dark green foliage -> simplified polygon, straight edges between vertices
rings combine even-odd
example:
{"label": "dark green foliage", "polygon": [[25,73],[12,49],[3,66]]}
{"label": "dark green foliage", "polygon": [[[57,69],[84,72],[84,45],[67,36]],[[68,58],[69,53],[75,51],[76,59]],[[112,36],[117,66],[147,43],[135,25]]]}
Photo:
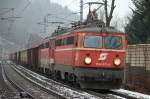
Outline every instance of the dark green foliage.
{"label": "dark green foliage", "polygon": [[133,14],[131,19],[129,19],[129,22],[125,28],[125,32],[127,33],[128,37],[129,44],[145,43],[147,43],[147,41],[150,37],[150,0],[132,0],[133,4],[135,5],[135,9],[133,10],[132,8]]}

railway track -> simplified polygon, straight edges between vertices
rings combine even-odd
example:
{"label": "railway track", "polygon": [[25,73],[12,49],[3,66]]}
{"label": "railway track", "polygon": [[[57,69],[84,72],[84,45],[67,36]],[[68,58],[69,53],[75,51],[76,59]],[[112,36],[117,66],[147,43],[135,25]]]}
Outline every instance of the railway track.
{"label": "railway track", "polygon": [[[103,91],[95,91],[83,90],[85,91],[75,89],[73,88],[68,87],[68,85],[65,85],[61,83],[55,81],[42,76],[27,69],[21,66],[14,66],[16,67],[12,67],[17,70],[17,69],[26,76],[34,81],[38,83],[40,83],[40,84],[45,86],[45,88],[50,88],[47,91],[50,89],[53,89],[58,92],[60,91],[60,95],[61,94],[64,96],[66,96],[66,98],[80,98],[80,97],[84,99],[86,98],[87,99],[99,98],[104,99],[139,99],[132,96],[125,95],[125,94],[113,91],[109,91],[106,93],[101,92]],[[68,92],[70,93],[65,93],[65,89]],[[89,97],[84,97],[84,95],[88,96]],[[78,92],[73,91],[71,90],[75,90]],[[71,89],[69,89],[65,88],[67,87]],[[81,93],[83,94],[78,94]],[[56,87],[58,88],[55,88]]]}
{"label": "railway track", "polygon": [[9,80],[7,80],[5,75],[4,72],[2,64],[3,65],[1,62],[0,67],[0,99],[8,99],[13,98],[20,99],[19,92],[10,84],[11,83],[7,81]]}
{"label": "railway track", "polygon": [[1,81],[2,82],[2,79],[4,84],[2,86],[2,83],[1,83],[1,87],[3,87],[3,90],[0,90],[0,99],[25,99],[23,98],[28,99],[33,99],[32,96],[26,93],[18,86],[14,84],[14,82],[9,79],[5,73],[4,68],[3,70],[4,67],[2,66],[6,64],[1,64],[1,65],[0,69],[1,67],[0,71],[1,69],[1,74],[0,75],[2,76]]}
{"label": "railway track", "polygon": [[18,99],[23,98],[30,99],[34,99],[34,98],[30,93],[26,92],[25,91],[25,90],[16,84],[10,79],[8,78],[4,70],[3,71],[5,76],[5,80],[6,79],[8,83],[10,83],[13,87],[14,88],[18,91],[17,93],[19,97],[18,98]]}
{"label": "railway track", "polygon": [[22,93],[21,95],[25,96],[27,95],[29,99],[57,99],[57,97],[53,96],[53,95],[42,90],[39,86],[35,85],[27,80],[17,72],[9,65],[10,66],[6,65],[4,66],[5,74],[6,74],[8,79],[10,79],[12,83],[20,89],[24,91]]}

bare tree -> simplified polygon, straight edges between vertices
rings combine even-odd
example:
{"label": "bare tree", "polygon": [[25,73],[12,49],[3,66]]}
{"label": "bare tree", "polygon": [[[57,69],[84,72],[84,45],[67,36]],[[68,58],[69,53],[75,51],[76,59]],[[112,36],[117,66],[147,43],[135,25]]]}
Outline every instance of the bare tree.
{"label": "bare tree", "polygon": [[99,15],[99,19],[104,21],[105,19],[105,11],[102,9],[97,10],[100,11],[97,13],[101,13]]}
{"label": "bare tree", "polygon": [[115,5],[115,0],[112,0],[110,10],[110,12],[108,12],[108,1],[107,0],[103,0],[104,4],[105,15],[106,21],[106,26],[109,27],[110,26],[111,18],[112,20],[114,10],[116,6]]}
{"label": "bare tree", "polygon": [[112,26],[119,30],[124,31],[125,23],[125,21],[128,21],[124,18],[126,17],[119,17],[116,15],[115,15],[113,20],[112,18],[111,24]]}

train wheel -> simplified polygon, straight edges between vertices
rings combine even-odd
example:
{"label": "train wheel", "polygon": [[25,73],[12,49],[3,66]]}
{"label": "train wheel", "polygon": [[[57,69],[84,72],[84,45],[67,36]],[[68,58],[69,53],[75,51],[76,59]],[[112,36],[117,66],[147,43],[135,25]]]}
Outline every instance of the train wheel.
{"label": "train wheel", "polygon": [[53,71],[55,72],[51,73],[51,77],[55,80],[60,80],[61,78],[60,71]]}
{"label": "train wheel", "polygon": [[80,88],[80,86],[78,78],[74,75],[75,76],[73,84],[75,87]]}
{"label": "train wheel", "polygon": [[52,79],[56,79],[56,72],[55,71],[51,71],[51,77]]}
{"label": "train wheel", "polygon": [[57,71],[56,78],[60,80],[61,80],[61,72],[59,71]]}
{"label": "train wheel", "polygon": [[69,75],[69,82],[74,83],[72,82],[76,82],[76,76],[72,73],[70,74]]}
{"label": "train wheel", "polygon": [[65,82],[68,83],[69,79],[68,80],[69,76],[68,78],[68,73],[65,73],[64,78],[65,76]]}

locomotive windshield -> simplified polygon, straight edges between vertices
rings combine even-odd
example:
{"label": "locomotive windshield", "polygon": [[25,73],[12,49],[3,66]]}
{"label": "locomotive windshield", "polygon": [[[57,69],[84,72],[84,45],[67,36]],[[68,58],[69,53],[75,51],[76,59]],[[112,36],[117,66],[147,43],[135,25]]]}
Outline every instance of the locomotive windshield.
{"label": "locomotive windshield", "polygon": [[105,39],[105,47],[108,49],[122,49],[123,45],[122,46],[122,41],[121,37],[107,36]]}
{"label": "locomotive windshield", "polygon": [[102,37],[100,36],[85,36],[84,41],[84,47],[91,48],[102,48]]}

